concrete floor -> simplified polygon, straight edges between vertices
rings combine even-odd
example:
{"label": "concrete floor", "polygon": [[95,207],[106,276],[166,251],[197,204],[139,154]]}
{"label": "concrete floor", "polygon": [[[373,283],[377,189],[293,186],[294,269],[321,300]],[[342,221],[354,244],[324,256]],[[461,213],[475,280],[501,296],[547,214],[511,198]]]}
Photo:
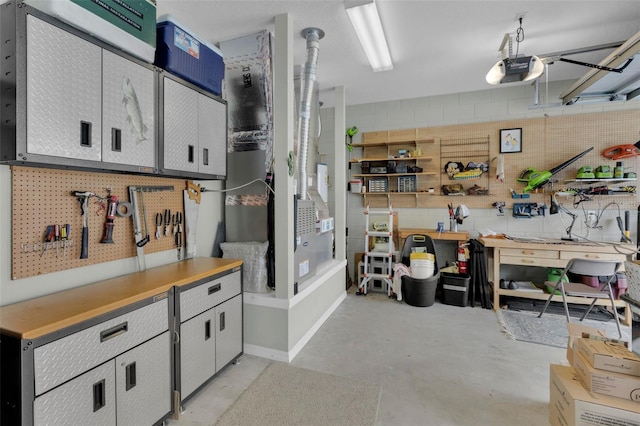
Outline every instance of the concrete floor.
{"label": "concrete floor", "polygon": [[[415,307],[389,299],[384,294],[370,293],[365,297],[353,295],[353,285],[347,297],[293,361],[291,365],[351,378],[364,382],[377,383],[383,387],[377,425],[548,425],[549,363],[567,364],[564,349],[511,340],[503,332],[494,312],[477,307],[464,308],[436,303],[430,307]],[[243,355],[238,365],[231,365],[188,402],[179,420],[168,420],[168,425],[212,425],[269,363],[267,359]],[[265,395],[265,405],[270,397]]]}

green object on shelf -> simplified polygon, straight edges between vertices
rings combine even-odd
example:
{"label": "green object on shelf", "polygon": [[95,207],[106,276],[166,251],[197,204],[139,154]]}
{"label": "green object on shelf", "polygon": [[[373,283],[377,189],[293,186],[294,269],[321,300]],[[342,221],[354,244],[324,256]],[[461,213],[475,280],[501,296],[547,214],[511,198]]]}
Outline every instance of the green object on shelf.
{"label": "green object on shelf", "polygon": [[[548,267],[547,270],[547,281],[550,282],[556,283],[559,281],[560,277],[563,273],[563,268],[556,268]],[[555,286],[546,285],[548,293],[553,292]],[[567,276],[563,276],[563,282],[568,282]],[[554,294],[559,295],[562,293],[556,290]]]}
{"label": "green object on shelf", "polygon": [[578,171],[576,177],[578,179],[594,179],[595,177],[592,166],[582,166]]}
{"label": "green object on shelf", "polygon": [[613,178],[613,173],[611,170],[610,166],[606,165],[601,165],[596,168],[595,173],[595,178],[601,179],[612,178]]}

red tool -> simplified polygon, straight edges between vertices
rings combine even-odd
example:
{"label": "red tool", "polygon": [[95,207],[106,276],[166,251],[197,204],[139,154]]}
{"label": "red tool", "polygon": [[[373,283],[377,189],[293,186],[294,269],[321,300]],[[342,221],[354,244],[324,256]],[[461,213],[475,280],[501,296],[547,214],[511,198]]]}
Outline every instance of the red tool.
{"label": "red tool", "polygon": [[116,213],[118,202],[118,196],[114,195],[110,195],[108,199],[107,217],[106,217],[104,233],[100,243],[114,243],[112,236],[114,224],[114,220]]}
{"label": "red tool", "polygon": [[640,140],[634,144],[626,144],[613,146],[604,150],[602,153],[603,157],[613,160],[615,160],[634,157],[640,155]]}

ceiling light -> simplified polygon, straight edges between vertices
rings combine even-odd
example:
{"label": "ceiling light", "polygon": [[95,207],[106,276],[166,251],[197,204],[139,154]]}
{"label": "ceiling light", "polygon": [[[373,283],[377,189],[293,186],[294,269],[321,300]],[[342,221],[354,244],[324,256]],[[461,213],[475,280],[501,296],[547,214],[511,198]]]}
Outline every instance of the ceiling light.
{"label": "ceiling light", "polygon": [[347,7],[347,12],[365,53],[374,72],[390,70],[393,69],[393,65],[378,12],[375,2],[373,1],[353,7]]}

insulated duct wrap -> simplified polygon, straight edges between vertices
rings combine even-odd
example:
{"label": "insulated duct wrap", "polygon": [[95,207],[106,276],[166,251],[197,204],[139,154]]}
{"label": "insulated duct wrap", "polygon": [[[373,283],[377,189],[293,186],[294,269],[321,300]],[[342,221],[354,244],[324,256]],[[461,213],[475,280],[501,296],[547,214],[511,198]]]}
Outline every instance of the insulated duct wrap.
{"label": "insulated duct wrap", "polygon": [[324,32],[317,28],[307,28],[302,31],[302,35],[307,41],[307,61],[305,64],[299,115],[298,118],[298,138],[297,163],[298,179],[296,192],[299,199],[306,199],[307,187],[307,167],[310,131],[310,122],[312,106],[313,92],[316,79],[316,71],[319,48],[319,40],[324,37]]}

